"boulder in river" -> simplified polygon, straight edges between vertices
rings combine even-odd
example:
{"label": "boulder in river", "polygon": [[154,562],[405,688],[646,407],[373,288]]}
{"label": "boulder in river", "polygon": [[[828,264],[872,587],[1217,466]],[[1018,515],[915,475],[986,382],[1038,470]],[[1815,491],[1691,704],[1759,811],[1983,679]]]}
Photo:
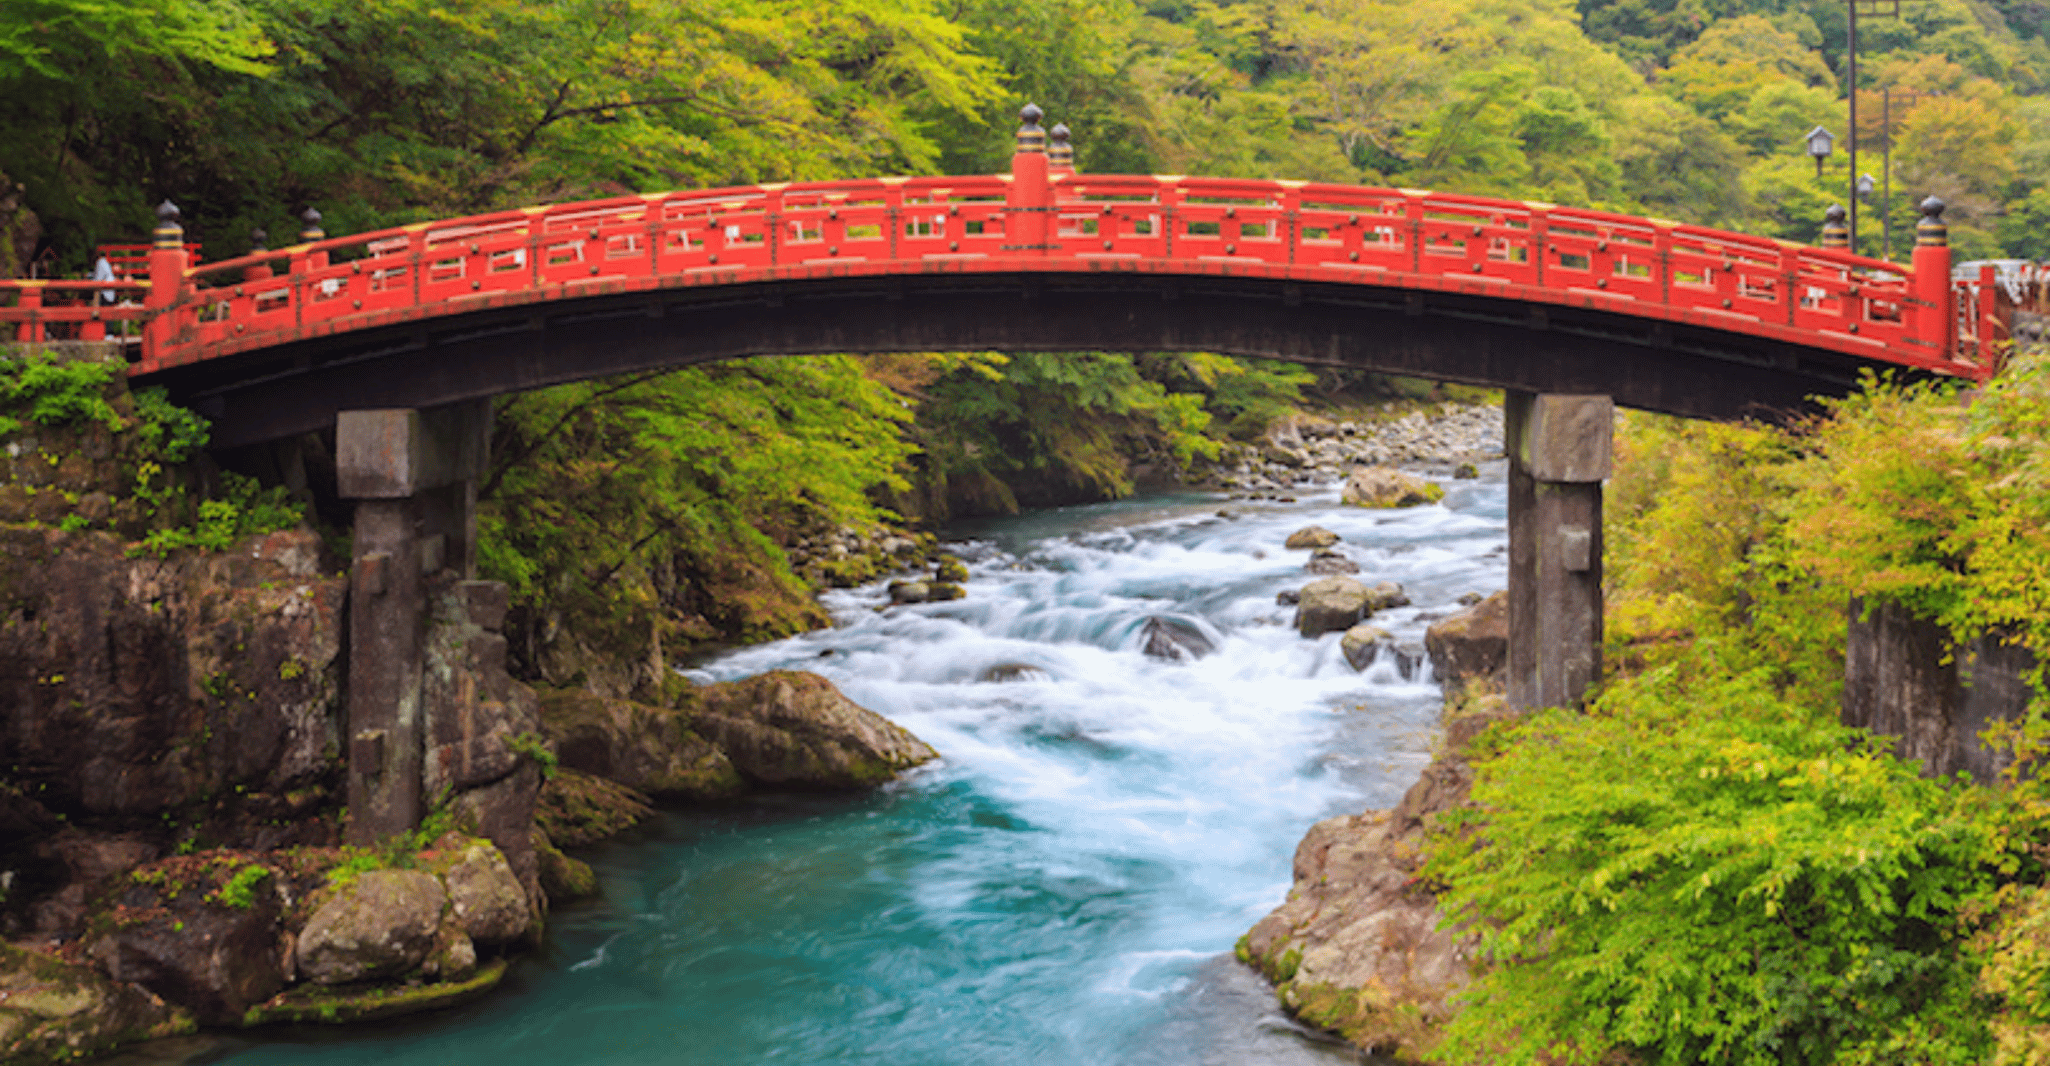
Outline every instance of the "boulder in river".
{"label": "boulder in river", "polygon": [[447,895],[441,881],[432,874],[417,870],[388,869],[363,872],[314,911],[298,938],[297,968],[304,978],[318,984],[333,985],[400,976],[419,967],[433,947]]}
{"label": "boulder in river", "polygon": [[1341,493],[1341,503],[1348,505],[1376,508],[1399,508],[1434,503],[1444,497],[1443,488],[1422,478],[1385,466],[1363,466],[1354,468]]}
{"label": "boulder in river", "polygon": [[1435,675],[1448,690],[1460,688],[1468,678],[1495,676],[1505,668],[1509,622],[1507,591],[1499,591],[1478,604],[1455,613],[1435,623],[1426,631],[1425,644]]}
{"label": "boulder in river", "polygon": [[862,788],[880,784],[904,770],[938,757],[938,753],[907,731],[846,698],[829,680],[809,673],[774,671],[741,680],[703,687],[692,695],[698,710],[692,717],[692,725],[721,749],[746,779],[768,787],[830,790]]}
{"label": "boulder in river", "polygon": [[1323,575],[1334,575],[1355,574],[1361,571],[1358,564],[1340,552],[1329,548],[1320,548],[1315,551],[1305,565],[1305,570],[1311,573]]}
{"label": "boulder in river", "polygon": [[912,604],[926,602],[931,592],[932,583],[924,580],[899,580],[890,582],[886,588],[891,604]]}
{"label": "boulder in river", "polygon": [[959,583],[969,580],[969,572],[964,562],[955,555],[941,555],[935,565],[934,580],[940,582]]}
{"label": "boulder in river", "polygon": [[1310,582],[1300,591],[1294,625],[1304,637],[1315,637],[1326,632],[1348,630],[1375,611],[1410,602],[1399,584],[1384,581],[1370,587],[1359,581],[1347,576],[1329,576]]}
{"label": "boulder in river", "polygon": [[1380,657],[1384,648],[1393,649],[1393,636],[1385,630],[1366,624],[1358,624],[1345,631],[1340,642],[1340,648],[1349,665],[1357,671],[1364,671]]}
{"label": "boulder in river", "polygon": [[[728,797],[744,791],[746,784],[723,750],[692,728],[688,716],[670,708],[603,698],[581,690],[545,690],[540,693],[544,734],[554,747],[561,766],[613,782],[643,794],[698,800]],[[563,841],[552,827],[551,838]]]}
{"label": "boulder in river", "polygon": [[1152,658],[1175,661],[1199,659],[1215,651],[1215,646],[1198,625],[1186,619],[1163,616],[1152,616],[1147,619],[1142,629],[1141,646],[1144,654]]}
{"label": "boulder in river", "polygon": [[1341,538],[1334,532],[1317,525],[1309,525],[1291,533],[1284,543],[1287,549],[1316,549],[1327,548],[1339,542]]}

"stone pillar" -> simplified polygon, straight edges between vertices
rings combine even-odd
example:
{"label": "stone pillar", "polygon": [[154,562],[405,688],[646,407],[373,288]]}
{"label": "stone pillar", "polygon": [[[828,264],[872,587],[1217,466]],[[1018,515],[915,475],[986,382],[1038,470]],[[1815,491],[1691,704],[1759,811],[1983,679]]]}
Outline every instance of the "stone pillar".
{"label": "stone pillar", "polygon": [[1603,626],[1602,573],[1602,481],[1611,474],[1614,403],[1605,395],[1534,394],[1512,391],[1505,396],[1505,451],[1509,458],[1509,601],[1508,702],[1519,708],[1575,705],[1599,677]]}
{"label": "stone pillar", "polygon": [[337,421],[336,460],[340,496],[357,501],[351,575],[348,698],[350,844],[367,844],[417,826],[422,815],[423,723],[422,691],[429,604],[427,578],[447,569],[467,578],[474,564],[475,483],[484,470],[490,422],[488,400],[429,410],[391,409],[340,412]]}
{"label": "stone pillar", "polygon": [[1963,770],[1982,784],[1993,782],[2012,759],[2006,750],[1986,746],[1980,735],[1993,724],[2025,715],[2033,693],[2026,679],[2035,666],[2035,656],[2000,632],[1988,633],[1963,646],[1954,644],[1947,630],[1936,622],[1919,618],[1898,604],[1855,600],[1851,603],[1841,721],[1894,739],[1893,749],[1900,757],[1920,762],[1925,776],[1946,776]]}

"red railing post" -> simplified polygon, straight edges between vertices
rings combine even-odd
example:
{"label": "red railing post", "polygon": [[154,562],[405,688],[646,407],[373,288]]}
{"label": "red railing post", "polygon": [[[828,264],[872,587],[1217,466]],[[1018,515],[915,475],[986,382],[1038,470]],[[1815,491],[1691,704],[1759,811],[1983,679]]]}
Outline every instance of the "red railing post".
{"label": "red railing post", "polygon": [[[299,244],[308,244],[324,240],[327,236],[321,227],[322,215],[314,208],[310,206],[301,215],[303,225],[298,237]],[[309,269],[322,269],[328,266],[328,253],[324,250],[310,252],[307,257],[307,265]]]}
{"label": "red railing post", "polygon": [[1916,244],[1912,259],[1913,272],[1912,291],[1917,303],[1915,332],[1920,339],[1934,348],[1945,360],[1958,361],[1961,354],[1957,349],[1957,318],[1951,274],[1951,253],[1947,239],[1947,227],[1940,218],[1947,205],[1931,195],[1920,204],[1922,217],[1916,228]]}
{"label": "red railing post", "polygon": [[175,308],[182,298],[189,259],[184,243],[179,209],[168,198],[157,209],[159,223],[154,231],[149,260],[150,287],[145,299],[145,322],[141,363],[146,365],[162,359],[176,333]]}
{"label": "red railing post", "polygon": [[40,281],[24,281],[21,287],[18,308],[27,314],[17,330],[17,340],[21,343],[34,343],[42,340],[40,317],[37,312],[42,307],[42,291]]}
{"label": "red railing post", "polygon": [[1023,124],[1017,133],[1017,143],[1013,158],[1012,177],[1006,192],[1005,250],[1041,256],[1047,254],[1049,242],[1049,221],[1053,209],[1046,151],[1046,133],[1039,124],[1044,112],[1034,104],[1027,104],[1020,113]]}

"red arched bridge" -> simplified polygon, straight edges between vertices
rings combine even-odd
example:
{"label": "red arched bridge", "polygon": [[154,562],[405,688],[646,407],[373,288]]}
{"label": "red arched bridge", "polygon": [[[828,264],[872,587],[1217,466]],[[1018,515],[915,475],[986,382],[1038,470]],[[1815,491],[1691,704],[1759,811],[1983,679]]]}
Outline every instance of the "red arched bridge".
{"label": "red arched bridge", "polygon": [[[468,720],[425,697],[430,605],[473,560],[475,486],[489,442],[489,396],[598,375],[756,354],[972,350],[1201,350],[1401,373],[1505,388],[1509,513],[1509,700],[1520,706],[1572,703],[1601,672],[1601,483],[1609,474],[1613,403],[1711,418],[1803,407],[1814,394],[1845,392],[1873,367],[1981,379],[1992,373],[2011,312],[1991,271],[1954,283],[1939,203],[1927,203],[1911,269],[1826,249],[1611,213],[1433,192],[1279,181],[1075,174],[1058,127],[1051,151],[1030,107],[1011,174],[764,185],[622,198],[504,212],[330,239],[313,229],[294,247],[194,266],[173,209],[164,210],[144,282],[0,282],[0,318],[28,340],[132,338],[130,372],[212,417],[216,447],[286,441],[273,452],[294,452],[308,431],[330,431],[338,494],[353,501],[348,702],[350,840],[362,843],[418,824],[423,789],[468,762]],[[509,854],[528,846],[524,824],[505,831]]]}
{"label": "red arched bridge", "polygon": [[[609,373],[753,354],[943,350],[1204,350],[1357,367],[1529,391],[1606,393],[1625,405],[1708,417],[1801,406],[1810,394],[1845,392],[1867,366],[1983,379],[2005,325],[1991,276],[1954,281],[1935,204],[1910,268],[1823,248],[1608,212],[1428,191],[1265,180],[1075,173],[1029,124],[1011,174],[754,185],[527,208],[328,239],[311,226],[301,245],[195,266],[169,209],[143,283],[0,281],[0,315],[23,341],[129,335],[133,377],[162,385],[215,419],[217,444],[234,446],[330,427],[338,409],[431,406]],[[118,307],[94,302],[101,292],[128,298]]]}

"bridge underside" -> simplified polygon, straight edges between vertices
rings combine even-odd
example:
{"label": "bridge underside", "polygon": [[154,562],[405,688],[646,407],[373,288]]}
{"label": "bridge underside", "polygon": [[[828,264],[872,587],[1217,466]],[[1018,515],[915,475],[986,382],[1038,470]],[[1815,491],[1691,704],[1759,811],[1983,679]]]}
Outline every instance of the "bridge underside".
{"label": "bridge underside", "polygon": [[1623,406],[1703,418],[1778,417],[1812,408],[1813,395],[1842,395],[1854,386],[1865,361],[1833,352],[1783,344],[1707,327],[1465,293],[1423,292],[1232,277],[1104,272],[1087,274],[942,274],[666,288],[498,307],[304,341],[164,371],[147,378],[214,419],[216,447],[235,447],[333,428],[339,410],[432,407],[599,376],[755,355],[983,350],[1204,351],[1344,367],[1528,392],[1606,394]]}

